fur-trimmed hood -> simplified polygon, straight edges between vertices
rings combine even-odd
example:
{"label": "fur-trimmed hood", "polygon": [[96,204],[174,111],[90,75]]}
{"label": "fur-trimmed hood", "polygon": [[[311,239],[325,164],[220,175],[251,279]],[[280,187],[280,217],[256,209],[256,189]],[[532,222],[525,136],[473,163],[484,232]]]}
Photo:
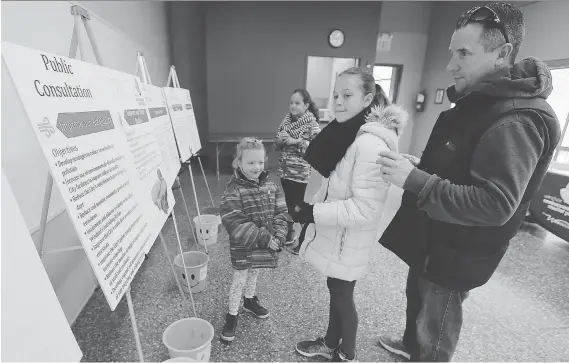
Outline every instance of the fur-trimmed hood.
{"label": "fur-trimmed hood", "polygon": [[359,134],[366,133],[372,134],[384,140],[392,151],[398,152],[398,140],[403,132],[408,120],[408,113],[401,107],[394,104],[384,107],[374,106],[366,116],[366,123],[359,129]]}

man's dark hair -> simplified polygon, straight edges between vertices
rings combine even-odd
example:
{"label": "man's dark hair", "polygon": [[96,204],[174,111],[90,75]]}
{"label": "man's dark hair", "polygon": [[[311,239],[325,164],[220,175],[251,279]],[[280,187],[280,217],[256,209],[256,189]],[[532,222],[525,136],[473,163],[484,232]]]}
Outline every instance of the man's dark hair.
{"label": "man's dark hair", "polygon": [[[517,56],[525,35],[525,25],[522,12],[516,7],[508,3],[494,2],[482,6],[493,10],[503,25],[503,30],[506,34],[508,41],[512,44],[513,49],[509,60],[513,63]],[[480,7],[476,7],[464,13],[459,17],[455,26],[455,30],[463,28],[467,25],[473,23],[477,23],[483,26],[483,32],[480,40],[486,51],[491,51],[506,43],[506,38],[499,27],[491,22],[483,21],[478,21],[470,19],[473,10]]]}

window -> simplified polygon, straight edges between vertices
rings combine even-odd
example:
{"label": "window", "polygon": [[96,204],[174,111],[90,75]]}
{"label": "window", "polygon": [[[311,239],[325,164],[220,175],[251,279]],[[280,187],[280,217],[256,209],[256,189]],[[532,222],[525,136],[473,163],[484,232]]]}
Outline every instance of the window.
{"label": "window", "polygon": [[569,59],[559,61],[549,63],[551,68],[553,87],[553,91],[547,100],[553,109],[559,121],[562,132],[561,141],[555,152],[552,166],[558,168],[569,169],[569,102],[566,101],[569,94]]}
{"label": "window", "polygon": [[388,96],[391,102],[396,102],[403,65],[376,64],[373,69],[373,74],[376,84],[379,84]]}

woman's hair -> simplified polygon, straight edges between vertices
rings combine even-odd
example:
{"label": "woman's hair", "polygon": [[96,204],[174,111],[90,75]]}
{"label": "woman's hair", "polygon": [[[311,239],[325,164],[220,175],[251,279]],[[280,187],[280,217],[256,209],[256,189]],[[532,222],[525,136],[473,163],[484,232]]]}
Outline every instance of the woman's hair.
{"label": "woman's hair", "polygon": [[309,93],[306,89],[295,89],[292,94],[298,93],[302,98],[304,103],[308,105],[308,109],[315,117],[318,122],[319,118],[319,113]]}
{"label": "woman's hair", "polygon": [[383,107],[390,105],[391,103],[388,97],[378,83],[377,85],[373,76],[367,69],[360,67],[352,67],[345,70],[338,75],[338,77],[345,75],[355,75],[359,76],[362,82],[362,88],[364,95],[371,93],[374,97],[376,103]]}
{"label": "woman's hair", "polygon": [[[232,166],[235,170],[239,167],[239,163],[241,160],[244,150],[262,150],[266,153],[266,151],[262,141],[254,137],[244,137],[239,142],[236,147],[236,153],[233,161],[232,162]],[[266,155],[265,157],[266,160]]]}

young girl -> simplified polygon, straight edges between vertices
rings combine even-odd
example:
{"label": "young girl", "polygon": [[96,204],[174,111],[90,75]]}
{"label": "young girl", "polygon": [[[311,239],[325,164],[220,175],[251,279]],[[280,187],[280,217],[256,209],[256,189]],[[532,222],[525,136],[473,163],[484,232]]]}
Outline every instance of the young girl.
{"label": "young girl", "polygon": [[243,138],[237,146],[235,158],[233,162],[234,175],[227,185],[221,200],[220,212],[223,225],[229,234],[230,248],[230,255],[234,273],[233,280],[229,293],[229,312],[226,316],[226,321],[220,337],[226,341],[233,341],[238,321],[238,312],[242,294],[245,292],[243,310],[259,318],[267,318],[270,312],[261,305],[255,293],[258,273],[260,268],[276,268],[278,260],[278,253],[284,244],[287,231],[287,210],[284,197],[278,186],[268,176],[268,172],[263,169],[266,158],[265,149],[260,140],[253,138]]}
{"label": "young girl", "polygon": [[[289,214],[293,212],[295,206],[301,204],[304,200],[304,196],[310,173],[310,166],[303,158],[305,151],[309,144],[320,131],[318,120],[318,112],[308,92],[303,89],[296,89],[292,94],[290,100],[290,111],[284,118],[277,131],[274,143],[276,149],[281,151],[277,173],[281,181]],[[295,239],[293,227],[294,223],[289,215],[287,225],[288,229],[286,244],[292,244]],[[292,251],[298,255],[300,244]]]}
{"label": "young girl", "polygon": [[303,203],[292,216],[296,222],[309,223],[300,253],[301,257],[326,276],[330,294],[329,321],[326,335],[315,340],[298,342],[296,351],[307,357],[321,356],[336,361],[356,361],[356,338],[358,318],[353,296],[356,281],[365,275],[372,250],[387,223],[382,220],[389,184],[382,179],[381,168],[376,162],[380,151],[388,150],[397,151],[398,140],[407,120],[407,113],[389,101],[370,73],[362,68],[351,68],[338,75],[334,89],[334,106],[336,118],[313,140],[306,152],[305,159],[325,178],[313,201],[313,205]]}

